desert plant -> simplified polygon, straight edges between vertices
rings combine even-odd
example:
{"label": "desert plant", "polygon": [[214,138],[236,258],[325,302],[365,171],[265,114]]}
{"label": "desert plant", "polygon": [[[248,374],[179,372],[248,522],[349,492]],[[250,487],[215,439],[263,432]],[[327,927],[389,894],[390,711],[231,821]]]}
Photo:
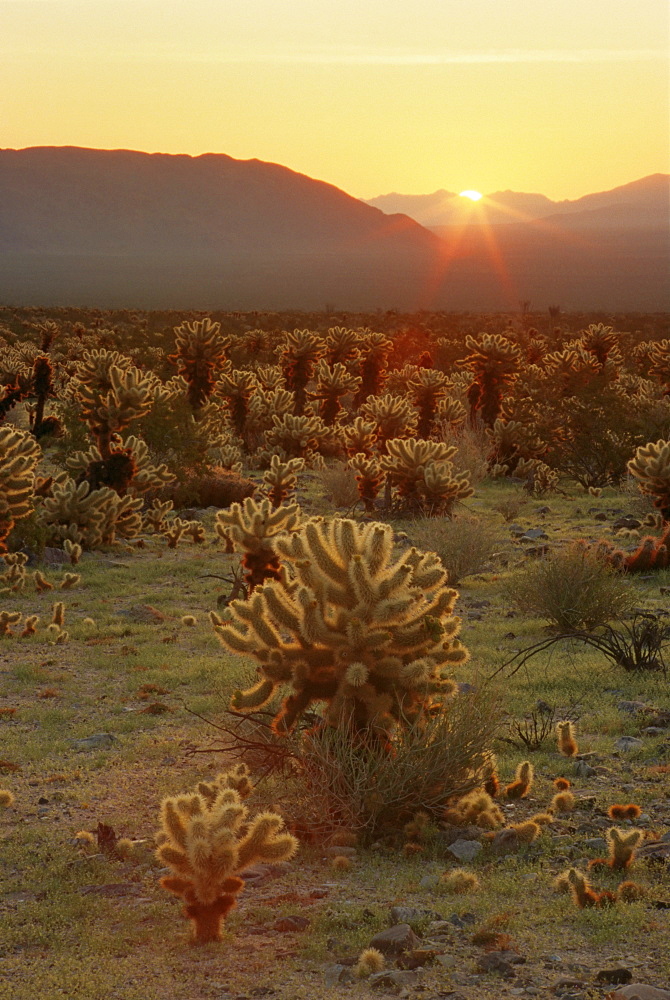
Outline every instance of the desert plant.
{"label": "desert plant", "polygon": [[168,359],[176,364],[179,374],[188,382],[188,398],[191,408],[196,412],[203,406],[214,390],[215,378],[223,364],[225,353],[230,344],[230,338],[221,332],[221,324],[207,318],[191,322],[185,321],[175,329],[175,353]]}
{"label": "desert plant", "polygon": [[487,426],[492,426],[501,413],[504,388],[516,379],[520,358],[520,350],[518,346],[499,334],[482,333],[478,340],[468,334],[465,344],[471,353],[458,363],[472,372],[474,377],[467,393],[472,420],[479,413]]}
{"label": "desert plant", "polygon": [[242,551],[244,555],[242,562],[245,572],[245,581],[249,590],[269,579],[281,580],[280,563],[276,548],[277,541],[281,535],[296,530],[300,515],[300,508],[294,504],[273,508],[270,499],[265,499],[259,503],[249,497],[241,504],[235,503],[227,510],[220,510],[216,517],[216,532],[233,550]]}
{"label": "desert plant", "polygon": [[359,496],[363,503],[367,512],[375,511],[375,500],[384,481],[384,475],[376,458],[366,456],[363,452],[359,452],[351,456],[349,460],[349,467],[354,472]]}
{"label": "desert plant", "polygon": [[41,450],[31,435],[26,432],[10,427],[0,427],[0,553],[6,551],[5,542],[16,521],[26,517],[31,513],[36,464],[41,456]]}
{"label": "desert plant", "polygon": [[324,835],[333,830],[349,830],[364,844],[384,833],[399,832],[419,813],[427,814],[433,820],[439,820],[448,804],[457,801],[480,785],[487,770],[491,747],[498,725],[498,713],[493,700],[483,696],[463,695],[451,701],[444,711],[419,717],[398,727],[390,740],[390,748],[376,741],[362,740],[351,726],[343,725],[339,729],[323,726],[301,736],[297,756],[297,776],[298,788],[312,816]]}
{"label": "desert plant", "polygon": [[445,374],[429,368],[419,370],[409,384],[415,406],[418,412],[417,434],[419,438],[427,439],[431,436],[438,418],[438,404],[446,395],[448,381]]}
{"label": "desert plant", "polygon": [[288,536],[273,538],[273,552],[286,563],[291,576],[280,575],[252,593],[249,602],[232,601],[223,619],[212,618],[222,645],[235,652],[257,658],[261,680],[251,690],[234,694],[231,707],[240,711],[252,711],[268,704],[279,686],[290,684],[290,691],[274,721],[277,731],[290,731],[298,718],[314,702],[326,702],[325,720],[336,727],[352,717],[356,728],[388,737],[402,720],[412,721],[453,694],[456,686],[442,675],[446,666],[467,661],[469,655],[457,638],[461,621],[451,615],[458,593],[446,587],[446,572],[435,555],[412,550],[393,558],[393,533],[390,526],[376,523],[362,525],[348,519],[313,519]]}
{"label": "desert plant", "polygon": [[417,518],[408,530],[411,537],[418,547],[435,551],[447,571],[450,584],[455,585],[466,576],[482,572],[490,562],[494,553],[496,544],[496,532],[485,520],[458,517],[453,520],[429,518]]}
{"label": "desert plant", "polygon": [[274,812],[263,812],[248,820],[248,809],[241,801],[248,791],[248,775],[238,770],[222,774],[212,783],[200,782],[195,792],[164,799],[160,814],[161,828],[156,838],[158,842],[157,858],[176,873],[160,879],[161,886],[185,901],[184,914],[193,923],[194,943],[201,944],[221,940],[221,923],[235,904],[238,894],[244,887],[243,872],[256,862],[277,862],[287,860],[295,854],[298,844],[294,836],[282,831],[283,818]]}
{"label": "desert plant", "polygon": [[336,363],[332,366],[322,359],[316,367],[315,376],[317,385],[315,391],[308,393],[310,399],[319,403],[318,414],[327,425],[336,420],[341,410],[340,398],[348,394],[356,392],[360,385],[361,379],[357,376],[351,375],[342,363]]}
{"label": "desert plant", "polygon": [[278,507],[293,497],[297,484],[297,474],[304,470],[305,463],[303,458],[292,458],[285,462],[281,461],[278,455],[273,455],[269,469],[264,472],[263,485],[264,491],[274,507]]}
{"label": "desert plant", "polygon": [[360,367],[361,383],[353,404],[356,408],[360,406],[370,397],[378,396],[386,376],[386,364],[390,353],[393,347],[393,343],[381,333],[372,333],[366,330],[360,334],[359,348],[362,358]]}
{"label": "desert plant", "polygon": [[426,441],[414,438],[403,439],[399,438],[387,441],[387,454],[380,458],[380,468],[388,475],[390,484],[396,488],[399,505],[414,511],[423,511],[433,516],[439,515],[450,516],[454,503],[472,495],[473,491],[466,473],[454,474],[451,460],[457,448],[441,442]]}
{"label": "desert plant", "polygon": [[285,381],[286,389],[294,394],[296,415],[302,415],[307,397],[306,391],[307,386],[313,375],[315,365],[325,352],[325,345],[323,340],[316,334],[306,329],[302,330],[297,329],[292,332],[286,331],[283,335],[283,340],[278,349],[280,367]]}
{"label": "desert plant", "polygon": [[654,506],[658,508],[666,521],[670,520],[670,440],[661,440],[655,443],[651,442],[642,447],[638,448],[634,457],[628,464],[627,469],[637,480],[640,491],[654,497]]}
{"label": "desert plant", "polygon": [[357,477],[351,459],[349,463],[337,461],[319,471],[319,479],[327,496],[335,507],[351,507],[359,499],[359,490],[357,486]]}
{"label": "desert plant", "polygon": [[518,799],[526,797],[532,787],[534,776],[534,769],[531,761],[524,761],[516,767],[515,780],[505,788],[505,794],[508,799]]}
{"label": "desert plant", "polygon": [[632,594],[625,581],[594,552],[579,545],[572,545],[543,557],[511,579],[506,586],[506,592],[511,601],[526,613],[537,615],[566,632],[582,627],[591,628],[616,617],[631,607]]}

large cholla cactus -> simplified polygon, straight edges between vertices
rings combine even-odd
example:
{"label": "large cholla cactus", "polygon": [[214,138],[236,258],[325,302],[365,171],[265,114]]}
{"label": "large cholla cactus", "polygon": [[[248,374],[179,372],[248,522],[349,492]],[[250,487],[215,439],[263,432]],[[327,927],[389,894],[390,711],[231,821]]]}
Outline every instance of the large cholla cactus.
{"label": "large cholla cactus", "polygon": [[410,438],[406,439],[394,439],[387,442],[387,454],[380,459],[381,470],[389,475],[391,485],[395,486],[402,505],[416,510],[424,510],[428,515],[450,515],[454,502],[471,496],[474,491],[470,484],[468,473],[454,474],[451,459],[457,450],[454,445]]}
{"label": "large cholla cactus", "polygon": [[221,324],[206,318],[192,323],[186,322],[175,328],[175,353],[168,359],[176,363],[179,374],[185,378],[188,384],[188,399],[193,410],[200,409],[212,393],[215,385],[215,378],[224,362],[226,350],[230,344],[229,336],[221,333]]}
{"label": "large cholla cactus", "polygon": [[269,498],[259,502],[248,496],[243,504],[233,503],[228,510],[220,510],[216,516],[216,532],[232,549],[244,552],[242,563],[245,570],[245,580],[249,590],[268,579],[281,579],[280,563],[275,550],[276,539],[281,535],[296,529],[300,516],[300,508],[294,504],[274,508]]}
{"label": "large cholla cactus", "polygon": [[399,723],[412,722],[453,694],[456,686],[442,676],[443,669],[467,661],[469,655],[458,639],[461,620],[451,615],[458,593],[446,586],[447,573],[435,553],[424,554],[413,548],[394,559],[392,527],[381,523],[360,524],[350,519],[310,520],[295,534],[276,538],[273,546],[289,571],[289,578],[269,582],[253,591],[248,601],[232,601],[223,619],[211,616],[222,645],[237,653],[253,656],[258,662],[261,681],[250,690],[234,694],[232,704],[237,711],[254,711],[270,702],[278,686],[289,685],[291,689],[273,723],[277,733],[289,732],[300,715],[314,702],[326,702],[325,720],[335,726],[354,725],[358,730],[386,738]]}
{"label": "large cholla cactus", "polygon": [[216,394],[222,399],[227,410],[232,428],[235,433],[246,446],[248,442],[247,420],[250,400],[259,385],[253,372],[242,370],[234,370],[228,373],[223,373],[216,385]]}
{"label": "large cholla cactus", "polygon": [[380,453],[385,454],[388,440],[393,438],[408,437],[413,434],[416,426],[417,414],[408,399],[387,394],[382,396],[369,398],[361,409],[361,413],[366,420],[373,421],[376,427],[376,437]]}
{"label": "large cholla cactus", "polygon": [[368,397],[378,395],[386,377],[386,364],[394,343],[381,333],[373,333],[366,330],[360,334],[360,348],[362,355],[360,370],[362,381],[358,392],[354,400],[354,406],[358,408]]}
{"label": "large cholla cactus", "polygon": [[654,497],[654,504],[660,511],[665,521],[670,520],[670,440],[661,440],[655,443],[651,442],[637,449],[635,456],[627,465],[629,472],[637,479],[639,488],[644,493]]}
{"label": "large cholla cactus", "polygon": [[51,496],[45,498],[41,517],[47,528],[47,536],[51,541],[58,542],[68,539],[90,550],[112,543],[116,537],[131,538],[136,537],[142,528],[141,499],[118,495],[114,490],[107,488],[91,490],[88,482],[76,483],[67,476],[60,481],[53,483]]}
{"label": "large cholla cactus", "polygon": [[263,812],[248,820],[248,808],[241,802],[252,790],[246,769],[243,764],[235,770],[222,774],[212,783],[200,782],[195,792],[164,799],[160,815],[161,828],[156,838],[158,859],[176,873],[159,880],[162,887],[185,901],[183,913],[193,923],[194,943],[202,944],[221,940],[221,923],[236,903],[237,895],[245,886],[244,871],[257,862],[278,862],[292,858],[299,844],[294,836],[281,830],[285,821],[274,812]]}
{"label": "large cholla cactus", "polygon": [[6,551],[5,542],[15,522],[31,513],[36,465],[41,455],[41,449],[30,434],[12,427],[0,427],[0,552]]}
{"label": "large cholla cactus", "polygon": [[263,479],[263,487],[270,501],[275,509],[280,506],[295,493],[298,473],[304,471],[305,463],[302,458],[296,458],[290,459],[286,462],[282,462],[277,455],[272,455],[270,467],[265,473]]}
{"label": "large cholla cactus", "polygon": [[349,373],[343,364],[338,362],[331,366],[322,359],[317,366],[315,373],[317,384],[315,392],[308,393],[310,399],[321,402],[317,414],[328,424],[334,422],[341,410],[340,398],[349,393],[355,393],[360,386],[361,378]]}
{"label": "large cholla cactus", "polygon": [[363,501],[366,511],[371,512],[375,510],[375,500],[384,481],[384,477],[378,460],[373,457],[369,457],[364,453],[360,452],[351,456],[348,463],[349,467],[354,471],[360,499]]}
{"label": "large cholla cactus", "polygon": [[446,395],[447,377],[444,373],[430,368],[419,370],[409,384],[414,403],[418,411],[417,436],[427,440],[433,431],[437,417],[438,407],[438,402]]}
{"label": "large cholla cactus", "polygon": [[326,352],[325,359],[329,366],[333,366],[340,363],[346,366],[357,359],[359,355],[359,342],[362,335],[357,331],[343,327],[329,328],[326,340]]}
{"label": "large cholla cactus", "polygon": [[478,411],[486,425],[491,426],[502,410],[503,394],[504,387],[515,379],[519,367],[520,357],[520,347],[499,334],[482,333],[478,340],[468,334],[466,338],[466,347],[472,352],[458,363],[472,372],[474,379],[467,392],[473,419]]}
{"label": "large cholla cactus", "polygon": [[278,349],[280,365],[285,381],[287,390],[294,392],[295,404],[295,413],[299,415],[303,413],[306,400],[306,387],[312,376],[316,362],[322,357],[325,351],[324,341],[316,334],[308,330],[296,330],[292,332],[284,331],[283,342]]}

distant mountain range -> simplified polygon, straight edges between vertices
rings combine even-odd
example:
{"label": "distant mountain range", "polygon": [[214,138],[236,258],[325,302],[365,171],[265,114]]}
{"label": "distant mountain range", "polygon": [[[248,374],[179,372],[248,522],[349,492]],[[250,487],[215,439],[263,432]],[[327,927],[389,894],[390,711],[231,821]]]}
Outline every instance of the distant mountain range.
{"label": "distant mountain range", "polygon": [[387,194],[365,202],[387,213],[404,213],[428,228],[468,224],[510,225],[541,220],[582,228],[624,227],[641,228],[667,225],[670,217],[670,175],[654,174],[637,181],[603,192],[587,195],[575,200],[554,201],[541,194],[501,191],[485,195],[477,203],[452,192],[441,190],[428,195]]}
{"label": "distant mountain range", "polygon": [[[413,197],[388,195],[367,205],[335,187],[274,164],[210,153],[199,157],[63,147],[36,147],[22,150],[0,149],[0,301],[8,304],[85,305],[101,307],[227,309],[402,309],[431,308],[482,310],[518,308],[519,300],[530,300],[535,309],[558,303],[565,309],[657,311],[669,308],[667,273],[670,260],[667,225],[668,178],[660,175],[572,202],[553,202],[543,196],[504,192],[474,204],[447,192]],[[414,219],[420,209],[429,214],[433,232]],[[495,221],[495,241],[481,221],[482,213]],[[501,224],[509,209],[523,220]]]}

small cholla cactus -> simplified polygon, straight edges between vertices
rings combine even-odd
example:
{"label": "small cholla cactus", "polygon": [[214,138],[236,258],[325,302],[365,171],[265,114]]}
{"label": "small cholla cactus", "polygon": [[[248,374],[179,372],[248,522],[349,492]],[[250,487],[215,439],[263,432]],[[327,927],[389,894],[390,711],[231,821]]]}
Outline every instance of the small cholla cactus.
{"label": "small cholla cactus", "polygon": [[608,807],[608,817],[614,820],[634,820],[638,819],[642,811],[639,805],[633,804],[614,804]]}
{"label": "small cholla cactus", "polygon": [[534,771],[532,763],[527,760],[516,767],[515,781],[508,785],[505,790],[505,794],[508,799],[518,799],[526,797],[531,789],[533,783]]}
{"label": "small cholla cactus", "polygon": [[553,796],[551,803],[551,808],[553,812],[560,813],[566,813],[574,811],[576,800],[572,792],[568,791],[559,792]]}
{"label": "small cholla cactus", "polygon": [[11,626],[17,624],[21,621],[22,615],[20,612],[12,612],[2,611],[0,614],[0,637],[13,634]]}
{"label": "small cholla cactus", "polygon": [[10,790],[6,789],[0,789],[0,807],[6,808],[10,808],[14,804],[15,798],[13,794]]}
{"label": "small cholla cactus", "polygon": [[162,877],[160,885],[185,901],[184,914],[192,922],[195,943],[201,944],[221,940],[221,922],[235,904],[237,896],[244,887],[243,873],[248,867],[257,862],[277,862],[292,858],[299,844],[294,836],[282,831],[283,819],[275,813],[264,812],[249,820],[247,807],[242,804],[242,794],[235,785],[244,788],[249,776],[238,771],[222,775],[213,783],[201,782],[194,793],[166,798],[161,805],[161,829],[157,836],[157,858],[172,869],[176,874]]}
{"label": "small cholla cactus", "polygon": [[68,556],[72,565],[76,565],[80,560],[82,553],[82,547],[77,543],[72,541],[68,538],[65,538],[63,544],[64,551]]}
{"label": "small cholla cactus", "polygon": [[441,887],[448,892],[458,894],[463,894],[475,891],[480,888],[480,883],[476,874],[463,869],[455,869],[445,872],[441,877],[440,882]]}
{"label": "small cholla cactus", "polygon": [[656,443],[651,442],[637,449],[635,456],[628,464],[627,469],[637,480],[640,491],[654,497],[654,505],[659,509],[665,521],[670,520],[670,440],[659,439]]}
{"label": "small cholla cactus", "polygon": [[270,468],[264,472],[263,483],[264,490],[273,507],[277,508],[293,497],[297,483],[297,474],[303,471],[305,467],[305,462],[303,458],[293,458],[283,462],[276,454],[271,457]]}
{"label": "small cholla cactus", "polygon": [[65,607],[64,603],[59,601],[53,605],[52,619],[52,623],[60,628],[64,625]]}
{"label": "small cholla cactus", "polygon": [[564,756],[569,757],[575,756],[578,752],[578,746],[575,737],[575,728],[572,722],[565,720],[557,723],[556,728],[558,747],[559,752]]}
{"label": "small cholla cactus", "polygon": [[374,948],[368,948],[362,951],[354,968],[354,974],[359,978],[366,978],[375,973],[382,971],[384,967],[385,961],[383,954],[378,950]]}
{"label": "small cholla cactus", "polygon": [[5,542],[16,521],[29,515],[32,510],[32,499],[34,495],[35,468],[41,455],[41,449],[29,432],[9,427],[0,427],[0,553],[6,552]]}
{"label": "small cholla cactus", "polygon": [[80,574],[66,572],[59,585],[59,589],[65,590],[70,589],[75,586],[80,582],[81,578]]}
{"label": "small cholla cactus", "polygon": [[575,905],[581,908],[593,907],[601,908],[613,905],[616,901],[616,897],[612,893],[606,892],[598,893],[594,891],[585,875],[572,868],[563,876],[566,880]]}

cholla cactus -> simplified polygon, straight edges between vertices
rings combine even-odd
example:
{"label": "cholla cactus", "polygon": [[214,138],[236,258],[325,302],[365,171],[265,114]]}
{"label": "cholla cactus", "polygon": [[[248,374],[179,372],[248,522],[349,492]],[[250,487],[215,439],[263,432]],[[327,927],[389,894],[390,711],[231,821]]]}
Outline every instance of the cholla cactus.
{"label": "cholla cactus", "polygon": [[584,349],[595,358],[600,366],[604,366],[607,361],[616,357],[617,362],[621,362],[621,355],[617,348],[619,334],[610,327],[600,323],[589,325],[588,329],[581,333],[581,343]]}
{"label": "cholla cactus", "polygon": [[414,404],[417,408],[419,416],[417,426],[417,434],[419,438],[428,439],[432,434],[438,415],[438,402],[446,396],[447,376],[443,373],[433,369],[428,368],[419,370],[409,384]]}
{"label": "cholla cactus", "polygon": [[[670,340],[666,339],[648,344],[649,370],[649,376],[658,380],[665,387],[666,393],[670,393]],[[640,348],[646,345],[639,345]]]}
{"label": "cholla cactus", "polygon": [[355,471],[359,495],[365,506],[366,511],[371,512],[375,510],[375,500],[384,481],[384,475],[376,458],[368,457],[363,453],[357,453],[350,458],[348,463],[350,468]]}
{"label": "cholla cactus", "polygon": [[380,464],[382,471],[388,474],[391,484],[396,487],[401,503],[415,509],[425,509],[427,513],[449,515],[455,501],[473,495],[468,473],[452,474],[453,465],[450,460],[457,448],[441,442],[431,442],[410,438],[387,441],[388,454],[381,457]]}
{"label": "cholla cactus", "polygon": [[385,454],[388,440],[403,437],[409,437],[413,434],[416,427],[417,415],[409,400],[391,395],[370,398],[361,408],[361,413],[366,420],[373,421],[376,427],[376,435],[378,447],[381,454]]}
{"label": "cholla cactus", "polygon": [[294,836],[282,831],[283,818],[274,812],[263,812],[250,819],[248,808],[242,803],[249,777],[238,770],[220,775],[213,783],[200,782],[195,792],[163,799],[160,816],[161,828],[156,838],[159,844],[156,854],[160,861],[176,873],[160,880],[162,887],[184,900],[184,915],[192,922],[195,943],[202,944],[221,940],[221,923],[234,906],[239,893],[244,887],[243,872],[256,862],[277,862],[287,860],[295,854],[299,843]]}
{"label": "cholla cactus", "polygon": [[112,543],[116,537],[131,538],[138,536],[142,526],[141,514],[142,500],[128,496],[121,497],[114,490],[107,488],[91,490],[88,482],[76,483],[67,476],[63,481],[53,483],[52,496],[44,498],[42,518],[48,529],[48,536],[51,541],[60,542],[67,538],[88,550]]}
{"label": "cholla cactus", "polygon": [[272,452],[277,452],[281,458],[302,457],[309,461],[330,436],[331,428],[327,427],[319,416],[296,415],[286,414],[282,417],[273,416],[273,428],[265,432],[265,440],[267,448]]}
{"label": "cholla cactus", "polygon": [[27,579],[25,567],[28,559],[27,554],[20,552],[7,553],[2,556],[2,560],[7,568],[3,574],[0,574],[0,596],[7,596],[11,593],[17,593],[23,590]]}
{"label": "cholla cactus", "polygon": [[10,427],[0,427],[0,552],[6,551],[5,542],[15,522],[29,515],[32,510],[32,500],[36,465],[41,455],[41,449],[29,433]]}
{"label": "cholla cactus", "polygon": [[303,458],[295,458],[283,463],[277,455],[272,455],[270,467],[265,473],[263,479],[263,487],[274,508],[280,507],[283,503],[294,495],[297,483],[297,474],[304,470],[305,464]]}
{"label": "cholla cactus", "polygon": [[355,393],[359,387],[361,381],[360,377],[350,374],[343,364],[338,362],[331,366],[322,359],[317,366],[315,374],[317,384],[315,392],[308,393],[309,398],[320,403],[318,414],[327,425],[334,422],[341,410],[340,398],[349,393]]}
{"label": "cholla cactus", "polygon": [[666,521],[670,520],[670,440],[661,439],[655,443],[651,442],[644,446],[637,449],[635,456],[627,465],[628,470],[638,481],[638,486],[641,492],[654,497],[654,506],[658,508]]}
{"label": "cholla cactus", "polygon": [[275,546],[280,536],[296,529],[300,516],[300,508],[295,504],[274,508],[268,498],[259,503],[249,496],[243,504],[233,503],[228,510],[220,510],[216,516],[216,531],[219,536],[239,551],[245,552],[242,562],[245,569],[245,579],[249,590],[269,579],[279,580],[281,576],[280,565]]}
{"label": "cholla cactus", "polygon": [[360,353],[358,345],[362,335],[354,330],[343,327],[329,328],[325,342],[326,346],[325,360],[330,367],[340,363],[346,367],[357,359]]}
{"label": "cholla cactus", "polygon": [[361,453],[367,457],[371,457],[374,450],[376,438],[376,424],[358,415],[350,426],[343,427],[342,434],[346,453],[351,456]]}
{"label": "cholla cactus", "polygon": [[361,332],[359,345],[362,356],[360,371],[362,381],[358,392],[354,400],[354,407],[358,407],[371,396],[377,396],[380,392],[386,377],[386,364],[394,343],[381,333],[372,333],[366,330]]}
{"label": "cholla cactus", "polygon": [[472,372],[474,379],[467,392],[472,418],[479,412],[486,425],[492,426],[495,420],[501,413],[504,387],[516,378],[520,360],[520,350],[518,346],[499,334],[482,333],[478,340],[468,334],[466,338],[466,347],[472,352],[458,363]]}
{"label": "cholla cactus", "polygon": [[465,408],[461,402],[449,396],[443,396],[439,401],[437,406],[436,419],[439,426],[451,429],[456,429],[460,427],[464,424],[466,416],[466,412]]}
{"label": "cholla cactus", "polygon": [[252,593],[248,601],[231,601],[223,619],[212,618],[222,644],[236,653],[252,656],[258,661],[261,678],[255,688],[234,694],[232,705],[238,711],[253,711],[270,702],[278,686],[291,686],[273,725],[278,734],[291,730],[299,716],[315,701],[327,702],[325,717],[330,725],[355,728],[385,740],[397,724],[411,723],[455,693],[455,684],[443,677],[443,669],[466,661],[469,655],[458,639],[461,620],[451,615],[458,593],[446,586],[447,574],[437,556],[411,549],[399,557],[393,557],[393,532],[390,526],[377,523],[362,525],[349,519],[311,520],[295,533],[276,538],[273,547],[289,568],[290,578],[269,581]]}
{"label": "cholla cactus", "polygon": [[248,434],[247,421],[249,409],[249,402],[259,386],[253,372],[241,370],[235,370],[222,374],[215,388],[216,395],[222,399],[227,410],[233,430],[246,447],[248,443]]}
{"label": "cholla cactus", "polygon": [[207,318],[190,323],[186,321],[174,329],[176,352],[169,359],[177,365],[179,375],[183,376],[188,384],[188,400],[193,410],[198,411],[211,396],[215,383],[215,378],[223,364],[226,351],[230,344],[230,338],[225,334],[221,334],[221,324]]}
{"label": "cholla cactus", "polygon": [[95,490],[107,486],[113,489],[121,496],[127,493],[135,495],[160,489],[174,482],[176,478],[163,462],[157,467],[151,460],[147,443],[131,434],[127,439],[116,437],[109,447],[107,458],[103,458],[100,450],[94,444],[85,452],[76,452],[68,457],[65,463],[69,471],[78,477],[78,482],[86,481]]}
{"label": "cholla cactus", "polygon": [[284,377],[287,390],[294,392],[295,404],[295,413],[299,415],[303,413],[306,400],[306,387],[313,375],[314,367],[316,363],[323,355],[325,351],[324,341],[314,333],[308,330],[296,330],[292,332],[284,331],[283,342],[278,349],[281,370]]}

